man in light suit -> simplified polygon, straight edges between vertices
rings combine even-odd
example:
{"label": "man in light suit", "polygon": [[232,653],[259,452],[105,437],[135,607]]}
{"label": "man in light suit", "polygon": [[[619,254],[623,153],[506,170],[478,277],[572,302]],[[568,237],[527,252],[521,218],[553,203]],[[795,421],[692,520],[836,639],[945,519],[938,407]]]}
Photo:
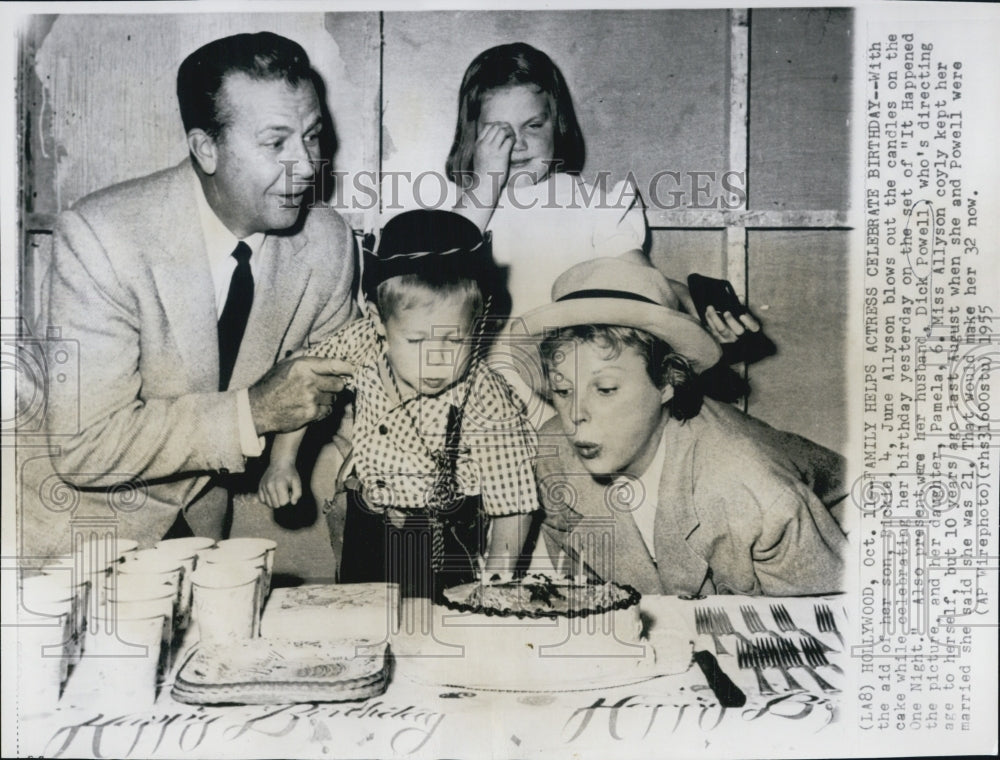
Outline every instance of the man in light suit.
{"label": "man in light suit", "polygon": [[721,349],[696,321],[677,311],[677,300],[665,279],[655,269],[614,259],[594,259],[569,269],[553,286],[553,303],[527,314],[523,320],[531,335],[542,337],[540,349],[549,391],[558,416],[540,430],[537,479],[545,512],[543,534],[553,560],[570,574],[590,574],[636,587],[641,593],[693,595],[719,593],[784,596],[840,591],[846,540],[836,512],[845,496],[842,457],[799,436],[777,430],[725,404],[703,398],[696,374],[717,363]]}
{"label": "man in light suit", "polygon": [[[347,366],[328,360],[285,357],[321,339],[353,317],[354,250],[352,232],[336,212],[310,200],[320,154],[322,107],[307,54],[298,44],[269,32],[218,39],[191,54],[178,69],[177,91],[191,157],[175,167],[94,193],[60,216],[56,230],[48,296],[47,324],[59,327],[63,338],[79,342],[79,397],[55,383],[47,400],[49,431],[76,433],[52,438],[54,469],[72,489],[73,517],[111,521],[119,534],[149,546],[169,532],[222,537],[228,499],[223,476],[243,471],[248,459],[261,455],[266,433],[291,430],[330,414]],[[70,532],[61,514],[43,509],[25,518],[49,527],[52,544],[67,550]]]}

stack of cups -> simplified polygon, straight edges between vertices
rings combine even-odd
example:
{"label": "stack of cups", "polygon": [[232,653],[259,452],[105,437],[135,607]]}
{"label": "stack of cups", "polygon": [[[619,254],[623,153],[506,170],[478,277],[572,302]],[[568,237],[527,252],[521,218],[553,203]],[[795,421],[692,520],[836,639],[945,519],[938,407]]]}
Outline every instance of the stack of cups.
{"label": "stack of cups", "polygon": [[118,575],[108,588],[108,599],[92,626],[88,630],[86,646],[87,665],[92,678],[98,680],[101,688],[93,697],[99,708],[127,712],[152,707],[156,700],[158,685],[169,663],[175,592],[168,584],[157,583],[144,576]]}
{"label": "stack of cups", "polygon": [[218,551],[214,554],[208,553],[216,563],[220,561],[243,563],[252,563],[261,568],[260,597],[260,606],[262,610],[270,591],[276,545],[274,541],[269,539],[249,538],[234,538],[220,541],[216,547]]}
{"label": "stack of cups", "polygon": [[24,677],[31,679],[31,683],[20,690],[25,712],[37,712],[54,709],[70,674],[79,663],[85,648],[85,632],[89,624],[96,624],[97,612],[103,597],[105,582],[110,567],[122,561],[123,556],[136,550],[137,542],[110,535],[80,536],[72,554],[49,562],[41,570],[41,575],[22,578],[19,585],[20,605],[17,615],[18,623],[19,668]]}
{"label": "stack of cups", "polygon": [[22,681],[19,685],[20,709],[25,714],[45,713],[55,709],[68,675],[70,663],[79,656],[79,638],[74,622],[77,618],[78,597],[73,588],[59,579],[44,575],[22,578],[19,587],[20,604],[17,615],[18,670]]}
{"label": "stack of cups", "polygon": [[240,538],[222,541],[214,548],[199,552],[197,568],[193,576],[192,620],[198,626],[200,638],[203,642],[224,643],[230,641],[257,637],[260,633],[260,621],[264,603],[269,592],[276,543],[266,539]]}
{"label": "stack of cups", "polygon": [[190,576],[193,571],[194,562],[193,558],[185,559],[170,556],[155,548],[138,551],[117,568],[120,577],[136,575],[154,577],[176,589],[174,626],[178,632],[186,626],[190,607]]}
{"label": "stack of cups", "polygon": [[107,567],[94,571],[87,572],[78,568],[74,557],[70,556],[53,562],[42,568],[42,577],[47,578],[50,583],[61,588],[64,595],[70,595],[73,600],[70,622],[74,645],[70,651],[70,665],[76,665],[82,653],[84,632],[87,625],[91,605],[95,604],[104,583]]}
{"label": "stack of cups", "polygon": [[[178,568],[157,572],[127,572],[128,566],[134,563],[130,560],[123,564],[118,573],[108,576],[107,595],[107,612],[116,616],[117,621],[158,616],[163,618],[164,625],[161,634],[161,645],[158,650],[158,676],[161,680],[171,667],[172,649],[180,604],[180,587],[182,570]],[[161,565],[156,561],[144,562],[144,567]]]}
{"label": "stack of cups", "polygon": [[74,623],[76,633],[81,640],[89,618],[97,615],[105,601],[104,592],[106,576],[127,557],[132,556],[137,550],[138,542],[107,535],[78,545],[72,555],[58,559],[45,565],[41,570],[43,574],[57,579],[75,592],[77,600]]}
{"label": "stack of cups", "polygon": [[211,547],[216,542],[209,538],[186,538],[161,541],[154,548],[132,551],[110,569],[104,583],[104,599],[97,627],[92,627],[86,645],[99,659],[95,663],[101,682],[109,685],[95,698],[124,708],[149,707],[155,703],[159,687],[167,682],[174,656],[190,617],[192,580],[198,551]]}
{"label": "stack of cups", "polygon": [[192,586],[193,573],[196,566],[198,553],[214,547],[216,542],[210,538],[198,537],[188,537],[184,538],[168,539],[159,541],[154,547],[157,554],[178,563],[185,569],[181,579],[181,593],[178,625],[183,629],[187,628],[191,620]]}

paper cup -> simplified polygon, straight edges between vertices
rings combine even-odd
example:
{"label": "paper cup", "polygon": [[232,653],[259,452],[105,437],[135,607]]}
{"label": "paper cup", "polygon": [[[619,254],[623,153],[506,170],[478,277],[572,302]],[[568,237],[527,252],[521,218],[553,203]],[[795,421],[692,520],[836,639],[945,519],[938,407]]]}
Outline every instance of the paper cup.
{"label": "paper cup", "polygon": [[119,573],[110,575],[106,582],[109,598],[118,601],[142,601],[166,598],[175,599],[178,592],[181,570],[176,569],[169,572],[157,574],[135,574]]}
{"label": "paper cup", "polygon": [[193,584],[192,623],[197,625],[200,639],[206,642],[222,642],[252,638],[259,635],[260,615],[260,569],[248,563],[204,564],[193,573]]}
{"label": "paper cup", "polygon": [[[105,576],[126,557],[132,555],[137,549],[138,544],[135,540],[122,538],[112,534],[98,535],[76,535],[73,554],[50,562],[42,569],[43,573],[70,579],[77,591],[80,599],[78,627],[81,632],[86,628],[88,618],[96,613],[104,603]],[[86,582],[86,594],[81,588]]]}
{"label": "paper cup", "polygon": [[217,547],[220,552],[224,552],[241,559],[247,559],[255,557],[261,554],[265,554],[267,558],[267,567],[270,572],[273,568],[274,554],[277,545],[275,541],[269,539],[244,537],[228,539],[218,542]]}
{"label": "paper cup", "polygon": [[76,604],[76,590],[68,575],[58,576],[44,574],[20,579],[20,607],[17,613],[38,616],[55,616],[72,613]]}
{"label": "paper cup", "polygon": [[[37,667],[47,675],[54,667],[59,671],[58,683],[60,687],[65,683],[70,666],[79,660],[82,649],[82,629],[78,627],[80,615],[78,591],[58,577],[41,575],[20,579],[20,605],[17,612],[20,644],[33,665],[25,668]],[[45,683],[39,686],[50,696],[51,678],[46,677]],[[47,695],[43,701],[48,701]]]}
{"label": "paper cup", "polygon": [[218,546],[199,554],[199,561],[202,567],[208,567],[220,565],[239,565],[256,568],[259,576],[258,583],[258,606],[262,610],[269,594],[270,586],[270,574],[268,570],[268,554],[266,549],[244,545],[224,547],[221,541]]}
{"label": "paper cup", "polygon": [[159,575],[147,574],[137,574],[133,575],[122,573],[110,577],[107,589],[107,609],[112,612],[116,605],[120,606],[125,603],[154,602],[165,604],[168,611],[167,621],[169,629],[166,641],[171,642],[174,638],[178,614],[180,587],[180,571],[176,570],[171,573]]}
{"label": "paper cup", "polygon": [[143,575],[157,577],[173,585],[177,585],[178,591],[176,628],[187,628],[190,611],[191,587],[191,576],[194,566],[194,556],[182,559],[156,549],[138,550],[117,568],[121,575]]}
{"label": "paper cup", "polygon": [[54,616],[26,613],[19,614],[17,632],[18,707],[22,716],[50,713],[56,709],[67,674],[72,655],[70,649],[76,647],[70,642],[71,616],[68,612]]}
{"label": "paper cup", "polygon": [[88,633],[86,649],[90,676],[101,686],[94,694],[93,701],[99,708],[129,713],[152,707],[156,700],[158,683],[169,668],[169,647],[166,643],[169,624],[166,612],[172,609],[172,601],[166,600],[136,602],[111,602],[100,612],[98,631]]}
{"label": "paper cup", "polygon": [[[82,636],[84,629],[84,608],[87,603],[89,588],[86,583],[74,585],[68,572],[58,575],[46,574],[24,578],[20,581],[20,605],[17,615],[19,625],[23,616],[34,627],[45,627],[58,629],[58,635],[62,637],[58,643],[59,649],[64,649],[67,660],[63,668],[64,674],[69,665],[78,661],[82,651]],[[55,646],[51,641],[45,646]]]}
{"label": "paper cup", "polygon": [[43,574],[56,579],[68,588],[72,588],[77,598],[74,625],[77,631],[82,634],[86,627],[88,619],[103,602],[103,589],[109,566],[103,563],[91,563],[84,561],[79,554],[52,561],[41,569]]}
{"label": "paper cup", "polygon": [[169,672],[173,664],[174,636],[175,627],[172,623],[175,612],[173,600],[168,598],[150,600],[113,602],[109,607],[116,614],[119,621],[143,620],[148,618],[159,617],[163,619],[157,678],[160,684]]}
{"label": "paper cup", "polygon": [[231,555],[235,558],[246,560],[255,560],[263,555],[265,562],[261,592],[261,604],[262,608],[268,597],[270,592],[276,546],[276,542],[270,539],[256,538],[234,538],[218,542],[217,548],[220,552]]}
{"label": "paper cup", "polygon": [[160,541],[155,544],[154,548],[162,553],[172,556],[186,559],[194,556],[199,552],[214,547],[216,543],[214,539],[203,537],[187,537],[183,538],[167,539]]}

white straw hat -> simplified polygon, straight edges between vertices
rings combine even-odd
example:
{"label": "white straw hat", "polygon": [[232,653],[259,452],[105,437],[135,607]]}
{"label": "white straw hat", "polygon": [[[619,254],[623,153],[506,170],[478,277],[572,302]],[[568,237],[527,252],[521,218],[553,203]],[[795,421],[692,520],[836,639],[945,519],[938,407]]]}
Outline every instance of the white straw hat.
{"label": "white straw hat", "polygon": [[597,258],[575,265],[559,276],[552,288],[553,303],[530,311],[520,318],[529,335],[544,336],[560,328],[588,324],[617,325],[638,328],[664,340],[678,353],[687,358],[696,372],[701,372],[715,365],[721,357],[721,347],[696,319],[678,310],[679,300],[667,280],[656,268],[613,258]]}

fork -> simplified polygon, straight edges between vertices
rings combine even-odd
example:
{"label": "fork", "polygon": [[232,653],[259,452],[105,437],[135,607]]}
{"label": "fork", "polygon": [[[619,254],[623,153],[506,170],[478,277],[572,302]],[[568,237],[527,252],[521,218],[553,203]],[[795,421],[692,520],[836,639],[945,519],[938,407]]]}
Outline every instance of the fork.
{"label": "fork", "polygon": [[759,651],[755,645],[737,641],[737,663],[740,669],[752,669],[755,673],[758,685],[758,690],[761,695],[773,695],[777,694],[764,677],[761,668],[761,661]]}
{"label": "fork", "polygon": [[843,676],[844,670],[838,665],[829,661],[825,653],[812,642],[816,640],[799,640],[803,653],[814,668],[824,666],[832,669]]}
{"label": "fork", "polygon": [[771,614],[782,633],[790,632],[796,628],[788,613],[786,608],[781,604],[772,604],[770,607]]}
{"label": "fork", "polygon": [[835,693],[841,691],[821,678],[814,668],[817,661],[814,655],[823,653],[805,639],[800,639],[799,645],[806,657],[807,664],[802,661],[802,656],[791,641],[782,641],[782,647],[785,653],[789,667],[800,667],[807,670],[823,691],[827,693]]}
{"label": "fork", "polygon": [[710,634],[713,640],[715,651],[717,655],[729,654],[717,635],[722,631],[717,631],[715,622],[707,609],[695,607],[695,616],[696,630],[699,635]]}
{"label": "fork", "polygon": [[770,606],[772,616],[779,627],[782,633],[789,633],[795,631],[815,641],[819,647],[828,652],[834,651],[833,649],[818,639],[810,632],[802,628],[796,626],[783,603]]}
{"label": "fork", "polygon": [[749,605],[741,605],[740,610],[745,623],[751,634],[768,634],[772,636],[780,638],[780,634],[766,628],[759,614],[753,606]]}
{"label": "fork", "polygon": [[831,609],[825,604],[820,605],[814,605],[814,611],[819,631],[826,633],[834,633],[837,637],[843,647],[846,647],[844,639],[837,627],[835,619]]}
{"label": "fork", "polygon": [[740,610],[743,620],[751,634],[765,633],[765,629],[762,622],[754,609],[748,605],[741,605]]}
{"label": "fork", "polygon": [[735,635],[749,645],[753,646],[753,642],[740,632],[736,631],[727,612],[724,608],[708,608],[709,616],[715,619],[716,628],[721,634],[728,635]]}
{"label": "fork", "polygon": [[806,691],[794,678],[787,669],[791,665],[784,647],[785,641],[778,636],[776,641],[781,642],[780,646],[775,640],[769,639],[762,643],[759,648],[763,656],[764,664],[769,667],[773,667],[780,670],[786,681],[790,690],[797,691]]}

